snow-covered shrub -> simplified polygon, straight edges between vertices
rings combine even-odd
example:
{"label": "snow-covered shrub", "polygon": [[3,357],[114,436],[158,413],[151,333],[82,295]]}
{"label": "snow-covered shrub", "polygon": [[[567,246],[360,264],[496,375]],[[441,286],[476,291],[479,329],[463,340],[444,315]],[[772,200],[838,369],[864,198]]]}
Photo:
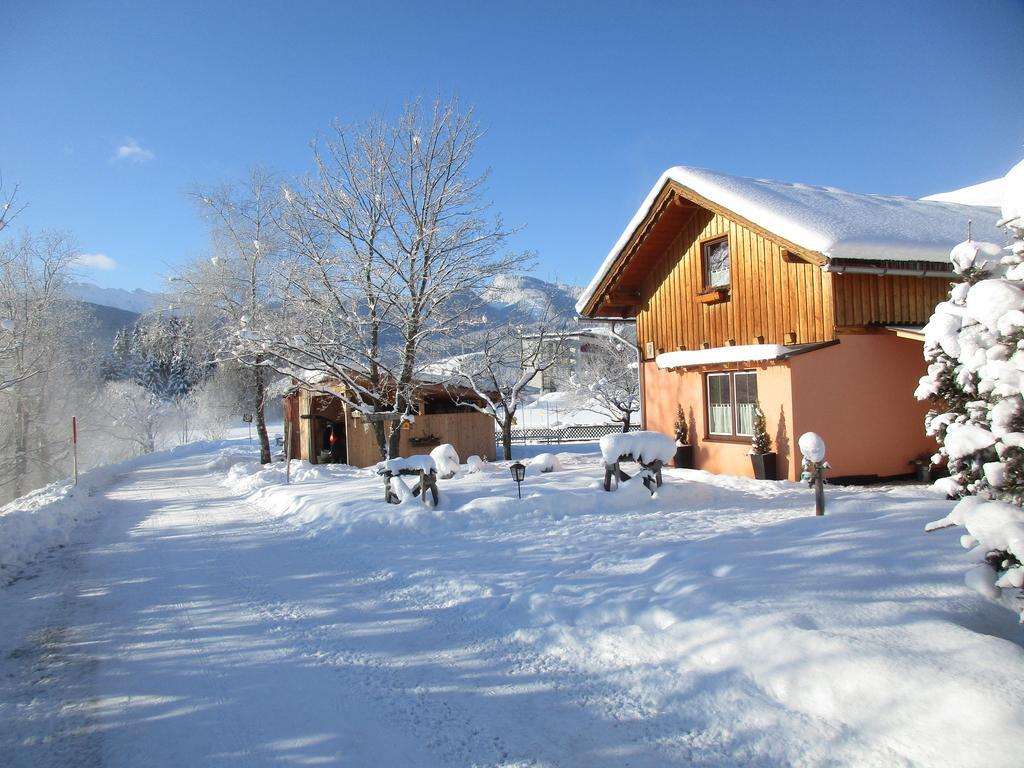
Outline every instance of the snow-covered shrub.
{"label": "snow-covered shrub", "polygon": [[467,458],[467,463],[469,474],[479,473],[487,471],[488,462],[479,456],[474,454]]}
{"label": "snow-covered shrub", "polygon": [[765,414],[758,403],[754,408],[752,447],[751,452],[755,454],[765,454],[770,453],[772,448],[771,439],[767,432]]}
{"label": "snow-covered shrub", "polygon": [[548,473],[562,470],[562,466],[556,455],[549,453],[541,453],[531,459],[529,465],[532,470],[539,473]]}
{"label": "snow-covered shrub", "polygon": [[434,448],[430,453],[437,467],[438,477],[442,479],[448,479],[454,477],[458,470],[460,461],[458,454],[453,445],[449,444],[443,444]]}
{"label": "snow-covered shrub", "polygon": [[[1008,511],[1018,511],[1024,502],[1024,270],[1024,160],[1007,174],[1002,224],[1008,228],[1012,242],[1008,247],[970,241],[956,245],[950,256],[957,279],[947,301],[939,304],[925,329],[925,356],[929,367],[916,392],[918,399],[930,399],[936,406],[926,415],[926,430],[939,441],[938,458],[945,458],[950,472],[948,487],[959,496],[981,497],[960,503],[949,517],[932,526],[963,525],[970,531],[964,545],[983,551],[987,562],[995,568],[997,586],[1019,588],[1021,551],[1016,543],[1024,522]],[[1024,618],[1024,602],[1016,606]],[[976,574],[970,582],[978,586]]]}

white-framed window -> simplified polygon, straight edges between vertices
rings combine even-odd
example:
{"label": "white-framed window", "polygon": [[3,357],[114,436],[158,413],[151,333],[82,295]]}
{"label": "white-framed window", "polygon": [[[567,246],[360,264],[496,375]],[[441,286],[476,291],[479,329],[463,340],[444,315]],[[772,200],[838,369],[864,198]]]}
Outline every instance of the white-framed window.
{"label": "white-framed window", "polygon": [[729,288],[730,282],[730,252],[728,236],[723,236],[701,242],[701,251],[704,288],[709,289]]}
{"label": "white-framed window", "polygon": [[752,437],[753,431],[754,411],[758,402],[756,372],[751,371],[735,372],[707,373],[705,379],[707,398],[707,418],[708,434],[712,436],[735,437]]}

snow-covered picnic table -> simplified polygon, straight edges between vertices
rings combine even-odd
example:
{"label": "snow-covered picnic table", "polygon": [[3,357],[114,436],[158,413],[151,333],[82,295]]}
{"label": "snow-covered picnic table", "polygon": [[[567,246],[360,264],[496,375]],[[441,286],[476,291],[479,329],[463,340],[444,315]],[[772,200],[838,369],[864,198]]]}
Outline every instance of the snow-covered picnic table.
{"label": "snow-covered picnic table", "polygon": [[604,489],[611,492],[613,479],[616,489],[620,481],[630,480],[630,476],[621,469],[620,464],[626,461],[633,461],[641,465],[644,485],[653,493],[655,487],[662,486],[662,467],[673,458],[675,451],[675,444],[671,437],[658,432],[648,431],[639,431],[630,433],[617,433],[606,435],[600,439],[600,446],[605,467]]}
{"label": "snow-covered picnic table", "polygon": [[380,462],[376,465],[375,470],[384,479],[385,493],[385,502],[399,504],[402,499],[392,486],[392,479],[397,479],[401,483],[400,476],[418,476],[418,481],[412,490],[412,496],[418,496],[422,491],[424,503],[427,503],[427,492],[431,491],[434,507],[438,504],[439,496],[437,488],[437,467],[434,459],[429,455],[418,455],[409,457],[392,459]]}

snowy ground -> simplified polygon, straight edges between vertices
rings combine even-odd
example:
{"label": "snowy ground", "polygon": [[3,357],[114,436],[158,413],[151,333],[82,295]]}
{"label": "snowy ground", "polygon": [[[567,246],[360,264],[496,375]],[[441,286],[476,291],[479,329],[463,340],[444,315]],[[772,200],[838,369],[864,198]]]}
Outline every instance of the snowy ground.
{"label": "snowy ground", "polygon": [[955,531],[921,532],[952,506],[916,486],[828,490],[828,516],[817,519],[806,487],[671,470],[655,499],[631,482],[612,495],[600,491],[596,451],[559,455],[562,472],[528,476],[520,502],[504,465],[440,482],[441,506],[384,505],[380,480],[364,470],[294,465],[294,485],[283,486],[283,467],[260,470],[245,440],[166,453],[96,478],[90,497],[52,502],[91,508],[59,548],[48,549],[0,587],[0,763],[13,766],[257,766],[261,765],[442,766],[737,766],[983,766],[1017,764],[1024,738],[1024,637],[1012,614],[963,587],[964,557]]}

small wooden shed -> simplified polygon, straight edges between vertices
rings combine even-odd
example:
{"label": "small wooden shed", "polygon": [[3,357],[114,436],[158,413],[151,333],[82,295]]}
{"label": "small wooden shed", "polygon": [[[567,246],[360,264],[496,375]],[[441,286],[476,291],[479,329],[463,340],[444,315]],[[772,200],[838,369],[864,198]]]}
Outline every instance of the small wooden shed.
{"label": "small wooden shed", "polygon": [[[344,463],[358,467],[372,466],[381,459],[373,430],[360,412],[350,408],[341,397],[330,394],[326,390],[343,391],[341,383],[322,385],[313,390],[298,383],[284,396],[283,405],[286,434],[291,436],[290,456],[314,463]],[[467,405],[461,405],[443,385],[426,385],[418,389],[416,414],[413,421],[406,423],[401,431],[399,452],[402,457],[427,453],[440,444],[452,444],[462,459],[474,454],[492,461],[496,457],[494,419]],[[474,396],[471,391],[456,390],[457,399],[465,402]]]}

